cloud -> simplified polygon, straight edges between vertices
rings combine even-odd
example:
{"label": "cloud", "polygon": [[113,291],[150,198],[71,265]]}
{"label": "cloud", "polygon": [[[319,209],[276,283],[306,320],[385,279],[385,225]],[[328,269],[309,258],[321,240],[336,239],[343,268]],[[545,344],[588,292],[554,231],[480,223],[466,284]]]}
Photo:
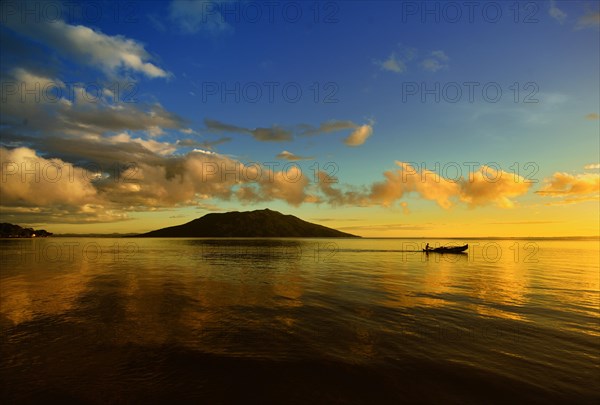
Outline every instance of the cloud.
{"label": "cloud", "polygon": [[359,125],[351,121],[344,121],[332,120],[323,123],[317,128],[304,124],[300,125],[301,130],[300,135],[310,136],[315,135],[329,133],[349,129],[354,130],[344,139],[344,143],[349,146],[360,146],[372,135],[374,122],[375,121],[369,120],[369,124]]}
{"label": "cloud", "polygon": [[444,51],[440,50],[435,50],[431,52],[431,55],[439,60],[444,61],[448,61],[449,59],[449,58],[445,53]]}
{"label": "cloud", "polygon": [[347,129],[355,129],[359,126],[351,121],[346,120],[344,121],[335,120],[331,120],[326,122],[322,123],[316,128],[309,125],[300,125],[301,129],[301,135],[305,135],[308,136],[334,132]]}
{"label": "cloud", "polygon": [[382,224],[378,225],[351,226],[339,227],[337,229],[350,232],[355,231],[353,232],[359,233],[362,231],[377,231],[381,232],[392,231],[409,231],[429,230],[434,228],[430,225],[421,225],[399,224]]}
{"label": "cloud", "polygon": [[188,139],[179,140],[175,143],[179,146],[198,148],[212,150],[216,146],[229,142],[233,139],[229,137],[223,137],[213,141],[199,141]]}
{"label": "cloud", "polygon": [[[471,207],[483,206],[493,204],[501,208],[511,208],[515,205],[512,199],[526,193],[532,185],[522,177],[486,166],[482,166],[467,179],[448,180],[436,173],[426,169],[418,170],[407,162],[395,162],[400,169],[383,172],[384,180],[376,182],[365,188],[345,190],[334,187],[336,179],[332,178],[322,171],[318,173],[319,180],[318,185],[327,202],[333,205],[354,205],[361,206],[380,205],[386,207],[392,206],[407,194],[412,193],[419,195],[423,199],[436,202],[441,208],[448,209],[460,202]],[[408,205],[400,205],[406,210]]]}
{"label": "cloud", "polygon": [[444,67],[438,60],[430,58],[431,59],[426,59],[422,61],[421,65],[424,69],[432,72],[436,72]]}
{"label": "cloud", "polygon": [[[143,131],[150,137],[162,135],[164,128],[183,128],[184,121],[178,116],[167,111],[159,104],[147,104],[115,101],[112,91],[97,84],[93,87],[94,92],[87,92],[93,88],[71,83],[68,88],[60,79],[47,77],[16,67],[1,78],[0,83],[3,89],[10,89],[17,85],[39,90],[25,97],[17,91],[13,94],[7,90],[3,101],[0,122],[8,130],[15,131],[21,134],[36,134],[68,136],[101,136],[104,132]],[[48,88],[55,90],[56,94],[49,96]],[[116,86],[121,85],[117,81]]]}
{"label": "cloud", "polygon": [[[0,159],[2,163],[2,197],[2,205],[8,205],[17,201],[27,206],[58,204],[67,206],[85,203],[91,204],[96,202],[97,192],[90,182],[85,181],[85,176],[80,172],[76,172],[75,168],[60,159],[46,159],[36,155],[33,150],[21,147],[10,150],[0,147]],[[68,175],[61,175],[61,170],[73,172],[72,176]]]}
{"label": "cloud", "polygon": [[593,201],[597,203],[600,199],[600,196],[596,195],[597,196],[582,196],[570,197],[564,198],[560,200],[546,202],[544,205],[549,206],[557,206],[570,205]]}
{"label": "cloud", "polygon": [[393,51],[386,60],[382,61],[377,61],[376,64],[378,64],[382,70],[388,71],[396,73],[402,73],[406,71],[406,66],[405,62],[397,58],[396,54]]}
{"label": "cloud", "polygon": [[597,164],[588,164],[584,166],[584,169],[589,170],[600,169],[600,163],[595,163]]}
{"label": "cloud", "polygon": [[228,124],[215,120],[206,118],[204,121],[207,131],[222,133],[222,132],[233,133],[249,134],[256,140],[260,141],[275,142],[288,141],[292,139],[292,132],[276,125],[269,128],[260,128],[251,129]]}
{"label": "cloud", "polygon": [[399,43],[395,50],[392,51],[387,59],[383,60],[375,60],[373,61],[375,65],[379,66],[381,70],[387,71],[399,74],[406,72],[408,68],[408,62],[415,58],[416,53],[416,49],[407,47]]}
{"label": "cloud", "polygon": [[486,224],[497,225],[529,225],[548,224],[561,223],[561,221],[517,221],[513,222],[489,222]]}
{"label": "cloud", "polygon": [[92,181],[98,178],[99,173],[74,166],[60,159],[46,159],[37,155],[33,150],[26,148],[17,148],[10,150],[0,147],[0,159],[1,163],[0,174],[2,178],[2,193],[0,193],[0,205],[3,216],[8,217],[18,217],[24,222],[31,222],[35,219],[47,222],[110,222],[123,220],[127,218],[120,210],[112,210],[106,204],[107,202],[93,185]]}
{"label": "cloud", "polygon": [[548,11],[548,14],[557,21],[561,24],[563,24],[567,16],[567,14],[561,10],[556,6],[556,1],[554,0],[550,0],[550,7]]}
{"label": "cloud", "polygon": [[[110,36],[82,25],[71,25],[59,20],[50,22],[39,21],[23,23],[18,13],[6,17],[6,26],[22,35],[39,42],[82,64],[101,69],[108,75],[113,75],[123,72],[134,72],[141,73],[150,78],[167,78],[170,74],[148,60],[152,59],[142,44],[134,40],[120,35]],[[35,19],[29,19],[25,21],[32,21]]]}
{"label": "cloud", "polygon": [[[175,145],[164,142],[135,138],[123,133],[112,137],[64,140],[55,138],[37,140],[36,146],[44,150],[43,155],[31,148],[0,148],[3,181],[0,203],[3,212],[30,221],[81,223],[127,220],[132,212],[154,211],[187,206],[204,206],[215,201],[229,201],[234,199],[244,204],[279,200],[294,206],[306,203],[326,203],[336,206],[342,205],[365,206],[378,205],[388,207],[397,203],[408,214],[408,204],[401,200],[406,194],[414,194],[426,200],[435,201],[441,208],[448,209],[459,203],[474,207],[494,204],[502,208],[511,208],[514,204],[512,199],[526,193],[530,185],[523,178],[485,167],[480,170],[488,175],[474,173],[471,179],[448,180],[431,171],[414,169],[409,163],[396,162],[398,169],[384,172],[383,180],[367,186],[340,186],[337,179],[324,172],[318,172],[318,180],[312,185],[296,164],[287,165],[287,170],[278,170],[255,163],[245,164],[230,157],[199,149],[183,154],[170,154]],[[62,174],[56,182],[57,168],[61,168]]]}
{"label": "cloud", "polygon": [[527,193],[532,184],[522,177],[517,175],[492,168],[488,166],[482,166],[480,169],[474,172],[472,178],[467,181],[460,181],[461,189],[460,200],[472,207],[485,205],[489,203],[494,203],[501,208],[512,208],[514,205],[513,198]]}
{"label": "cloud", "polygon": [[289,129],[274,125],[269,128],[263,127],[252,129],[225,123],[212,119],[206,118],[204,121],[207,132],[220,133],[229,133],[246,134],[251,135],[256,141],[271,142],[291,141],[295,136],[313,136],[341,131],[342,130],[352,129],[353,131],[345,138],[344,142],[349,146],[358,146],[364,143],[367,138],[373,134],[373,121],[363,125],[359,125],[351,121],[347,121],[332,120],[322,123],[317,127],[306,124],[299,124]]}
{"label": "cloud", "polygon": [[348,137],[344,139],[344,143],[349,146],[359,146],[365,143],[366,140],[371,136],[373,132],[373,128],[371,124],[367,124],[360,126],[353,131]]}
{"label": "cloud", "polygon": [[597,28],[600,27],[600,12],[596,11],[589,11],[579,19],[575,27],[575,29]]}
{"label": "cloud", "polygon": [[590,120],[598,120],[600,119],[600,115],[597,113],[590,113],[585,116],[585,119]]}
{"label": "cloud", "polygon": [[441,69],[449,67],[446,62],[450,59],[443,51],[439,50],[435,50],[430,53],[430,57],[425,59],[421,62],[421,66],[426,70],[431,72],[435,72]]}
{"label": "cloud", "polygon": [[75,160],[94,163],[88,165],[70,163],[67,159],[44,157],[33,149],[24,147],[10,149],[0,148],[2,187],[0,203],[3,214],[7,213],[31,220],[46,221],[47,217],[56,222],[84,223],[123,220],[132,212],[152,211],[175,207],[207,205],[207,200],[230,200],[234,198],[245,204],[260,201],[282,200],[292,205],[298,205],[308,200],[306,192],[308,180],[297,166],[291,165],[284,171],[278,171],[256,164],[247,165],[237,160],[212,152],[198,150],[182,155],[169,155],[162,153],[161,148],[168,146],[153,140],[146,141],[119,136],[108,139],[65,140],[55,139],[44,145],[46,155],[73,156]]}
{"label": "cloud", "polygon": [[230,1],[208,0],[173,0],[169,6],[169,18],[179,26],[181,32],[185,34],[194,34],[200,31],[214,35],[220,35],[233,32],[233,27],[225,21],[224,15],[221,12],[221,7],[224,7],[231,12],[240,12],[234,9],[240,5]]}
{"label": "cloud", "polygon": [[[404,47],[400,45],[400,50],[397,52],[393,51],[387,59],[383,61],[379,60],[375,60],[374,63],[379,66],[381,70],[388,71],[399,74],[407,71],[408,69],[409,62],[415,58],[417,51],[413,48]],[[442,50],[434,50],[429,53],[429,55],[419,63],[422,68],[428,71],[435,72],[448,66],[449,56]]]}
{"label": "cloud", "polygon": [[545,184],[542,189],[536,192],[540,196],[560,197],[587,196],[600,193],[600,174],[596,173],[587,173],[574,175],[562,172],[558,172],[553,174],[551,178],[545,180]]}
{"label": "cloud", "polygon": [[276,158],[291,161],[311,160],[315,158],[311,156],[300,156],[285,150],[284,150],[276,156]]}

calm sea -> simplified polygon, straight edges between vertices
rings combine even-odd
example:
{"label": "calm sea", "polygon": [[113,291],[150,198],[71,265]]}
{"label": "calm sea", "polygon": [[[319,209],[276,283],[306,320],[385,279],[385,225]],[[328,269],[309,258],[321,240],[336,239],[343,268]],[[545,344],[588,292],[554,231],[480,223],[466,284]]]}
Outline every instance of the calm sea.
{"label": "calm sea", "polygon": [[0,301],[0,402],[5,403],[164,403],[324,403],[363,404],[415,402],[436,403],[555,402],[588,403],[600,402],[599,240],[428,240],[432,246],[470,243],[468,255],[425,254],[419,251],[426,241],[405,239],[149,239],[51,238],[28,240],[1,240]]}

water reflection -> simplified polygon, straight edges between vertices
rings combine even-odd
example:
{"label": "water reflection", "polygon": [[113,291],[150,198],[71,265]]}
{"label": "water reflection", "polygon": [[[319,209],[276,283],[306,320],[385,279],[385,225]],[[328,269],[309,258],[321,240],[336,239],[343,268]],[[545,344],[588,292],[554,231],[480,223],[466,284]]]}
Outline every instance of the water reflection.
{"label": "water reflection", "polygon": [[[124,379],[134,371],[153,368],[140,353],[152,352],[168,357],[172,351],[184,350],[183,358],[203,353],[222,358],[270,360],[266,369],[283,361],[314,361],[321,365],[329,361],[368,367],[382,366],[386,373],[403,367],[404,362],[448,361],[488,372],[508,374],[509,382],[524,381],[540,387],[539,378],[531,372],[561,350],[573,356],[554,362],[548,378],[560,381],[567,369],[582,377],[596,371],[589,361],[600,329],[598,325],[597,269],[593,251],[586,253],[589,264],[576,263],[570,267],[555,266],[540,248],[540,264],[524,263],[507,254],[495,261],[487,260],[476,251],[465,255],[426,255],[421,252],[403,252],[394,241],[358,241],[245,239],[133,240],[137,247],[135,256],[114,255],[115,240],[94,240],[103,251],[112,252],[92,259],[84,254],[82,241],[66,239],[57,242],[1,241],[2,253],[0,308],[2,319],[2,349],[12,369],[22,370],[34,363],[49,375],[54,375],[50,362],[60,362],[62,358],[85,359],[89,367],[112,371]],[[71,260],[53,261],[34,251],[48,251],[45,244],[79,242],[80,251],[74,251]],[[76,375],[77,361],[73,360],[65,375]],[[117,357],[108,360],[100,353],[119,352]],[[127,356],[128,350],[135,351],[135,363]],[[181,373],[177,362],[168,366]],[[509,243],[499,242],[499,246],[507,251]],[[147,379],[159,378],[148,370]],[[5,367],[2,376],[13,375]],[[591,285],[577,289],[582,282]],[[549,342],[546,349],[540,342]]]}

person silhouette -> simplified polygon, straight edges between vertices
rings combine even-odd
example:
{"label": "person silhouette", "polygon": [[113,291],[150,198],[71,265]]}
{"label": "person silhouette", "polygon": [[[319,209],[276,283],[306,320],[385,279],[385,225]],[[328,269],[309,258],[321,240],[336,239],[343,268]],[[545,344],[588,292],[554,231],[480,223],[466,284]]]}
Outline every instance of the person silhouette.
{"label": "person silhouette", "polygon": [[425,249],[425,251],[428,251],[429,249],[429,243],[427,243]]}

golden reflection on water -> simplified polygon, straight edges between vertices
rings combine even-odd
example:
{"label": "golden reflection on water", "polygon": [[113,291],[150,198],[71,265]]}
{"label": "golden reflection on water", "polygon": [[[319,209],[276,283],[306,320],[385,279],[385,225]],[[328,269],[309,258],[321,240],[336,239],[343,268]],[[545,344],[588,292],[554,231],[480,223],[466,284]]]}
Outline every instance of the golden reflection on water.
{"label": "golden reflection on water", "polygon": [[[197,242],[184,245],[182,249],[160,253],[165,241],[140,242],[142,248],[136,260],[114,261],[115,255],[106,255],[97,260],[85,260],[77,255],[70,261],[42,263],[30,254],[25,261],[11,264],[21,267],[2,272],[0,303],[0,315],[14,326],[42,316],[77,316],[77,312],[93,315],[100,306],[110,301],[116,312],[106,316],[116,339],[122,342],[166,343],[175,331],[192,340],[208,328],[220,328],[224,311],[228,308],[300,308],[307,303],[307,288],[319,293],[323,300],[349,299],[395,308],[435,308],[454,307],[486,317],[530,322],[539,321],[542,314],[528,314],[522,309],[531,305],[536,293],[592,320],[598,320],[598,268],[597,241],[569,244],[544,241],[533,261],[525,261],[526,254],[516,255],[513,241],[495,241],[503,255],[492,260],[476,247],[466,255],[426,255],[419,253],[402,256],[394,253],[363,253],[359,251],[336,255],[337,262],[327,263],[316,261],[312,255],[290,257],[289,252],[312,251],[301,242],[287,241],[283,247],[276,244],[265,258],[261,254],[261,245],[246,246],[242,252],[235,245],[220,252],[218,244],[211,246],[210,255],[196,256]],[[371,331],[361,326],[355,330],[355,352],[367,357],[373,353]],[[300,320],[291,312],[274,316],[276,327],[289,330],[299,326]],[[365,307],[357,306],[353,315],[368,320],[373,314]],[[372,241],[371,245],[393,248],[393,242]],[[565,261],[565,255],[573,258],[575,252],[581,262]],[[114,241],[100,240],[100,244],[110,246]],[[598,334],[586,325],[585,333]],[[311,305],[328,305],[326,300]],[[563,248],[562,254],[556,254],[557,248]],[[278,257],[284,248],[286,255]],[[578,328],[564,324],[566,328]]]}
{"label": "golden reflection on water", "polygon": [[79,298],[87,291],[90,275],[82,271],[76,273],[56,274],[46,277],[39,277],[39,274],[30,274],[25,272],[17,276],[2,279],[0,291],[0,314],[11,322],[13,326],[33,320],[37,316],[53,316],[62,314],[77,308]]}

